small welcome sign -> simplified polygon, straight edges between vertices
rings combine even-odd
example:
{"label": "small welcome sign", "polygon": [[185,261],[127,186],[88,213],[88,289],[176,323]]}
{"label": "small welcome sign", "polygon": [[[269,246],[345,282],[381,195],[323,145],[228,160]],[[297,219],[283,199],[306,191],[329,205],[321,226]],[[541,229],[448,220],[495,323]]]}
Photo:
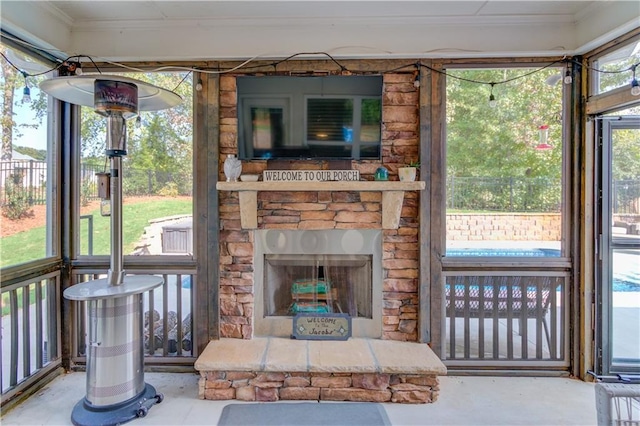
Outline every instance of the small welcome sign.
{"label": "small welcome sign", "polygon": [[325,314],[301,313],[294,316],[293,321],[293,331],[292,338],[304,340],[348,340],[351,335],[352,328],[351,325],[351,316],[347,314],[330,313]]}
{"label": "small welcome sign", "polygon": [[276,182],[280,181],[293,182],[297,181],[301,182],[322,181],[360,181],[360,174],[359,170],[265,170],[263,173],[263,181],[267,181]]}

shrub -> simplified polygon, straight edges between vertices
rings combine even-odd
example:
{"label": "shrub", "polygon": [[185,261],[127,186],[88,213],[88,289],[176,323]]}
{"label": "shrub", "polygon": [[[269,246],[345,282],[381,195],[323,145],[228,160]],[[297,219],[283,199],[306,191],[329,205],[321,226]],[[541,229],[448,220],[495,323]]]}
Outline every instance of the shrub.
{"label": "shrub", "polygon": [[86,178],[82,180],[81,188],[81,192],[80,196],[81,206],[85,207],[85,206],[89,205],[90,201],[94,198],[97,191],[96,185],[91,178]]}
{"label": "shrub", "polygon": [[2,205],[2,212],[4,216],[11,220],[16,220],[33,215],[33,212],[30,208],[29,195],[27,190],[23,184],[23,178],[21,173],[17,172],[9,175],[6,181],[5,192],[5,201]]}
{"label": "shrub", "polygon": [[178,185],[174,182],[167,182],[158,192],[158,194],[162,196],[175,197],[179,196]]}

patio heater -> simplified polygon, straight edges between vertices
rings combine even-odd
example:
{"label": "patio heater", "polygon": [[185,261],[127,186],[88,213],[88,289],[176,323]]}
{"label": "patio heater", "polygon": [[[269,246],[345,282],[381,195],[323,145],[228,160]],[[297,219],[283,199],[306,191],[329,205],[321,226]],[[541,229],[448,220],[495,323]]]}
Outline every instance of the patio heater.
{"label": "patio heater", "polygon": [[163,395],[156,392],[155,388],[144,382],[143,312],[143,293],[164,284],[161,277],[150,275],[126,276],[123,268],[122,227],[122,158],[127,154],[126,139],[126,120],[137,116],[139,111],[153,111],[173,107],[183,100],[175,93],[138,80],[119,76],[95,75],[82,75],[56,78],[42,82],[40,88],[49,95],[69,103],[92,107],[107,120],[106,154],[110,161],[110,195],[111,245],[110,268],[106,277],[71,286],[64,291],[64,298],[87,302],[87,340],[86,395],[73,409],[71,417],[73,425],[117,425],[146,415],[150,407],[162,401]]}

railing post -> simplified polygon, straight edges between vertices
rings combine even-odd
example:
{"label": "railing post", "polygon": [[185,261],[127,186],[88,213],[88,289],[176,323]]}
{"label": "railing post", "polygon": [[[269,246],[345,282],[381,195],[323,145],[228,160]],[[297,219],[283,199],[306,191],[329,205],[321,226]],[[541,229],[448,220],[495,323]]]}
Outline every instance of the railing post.
{"label": "railing post", "polygon": [[510,177],[509,179],[510,191],[510,196],[509,209],[510,211],[514,211],[513,200],[513,190],[514,192],[513,183],[513,177]]}
{"label": "railing post", "polygon": [[453,210],[455,207],[455,177],[453,176],[451,176],[450,186],[451,196],[451,206],[450,206]]}
{"label": "railing post", "polygon": [[93,215],[82,215],[81,214],[80,219],[87,219],[88,223],[88,255],[93,255]]}
{"label": "railing post", "polygon": [[29,160],[29,181],[28,185],[29,189],[29,205],[32,206],[33,204],[33,188],[34,190],[33,181],[33,160]]}

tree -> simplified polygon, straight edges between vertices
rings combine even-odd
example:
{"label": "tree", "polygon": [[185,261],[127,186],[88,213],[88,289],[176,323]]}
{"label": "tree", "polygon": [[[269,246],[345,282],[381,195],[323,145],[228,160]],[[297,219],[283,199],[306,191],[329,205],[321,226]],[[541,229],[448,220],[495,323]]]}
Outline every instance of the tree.
{"label": "tree", "polygon": [[[21,94],[21,89],[27,85],[31,87],[37,86],[45,77],[40,73],[48,68],[44,65],[34,61],[31,57],[0,44],[0,50],[3,56],[1,63],[3,92],[2,101],[2,115],[1,119],[2,135],[0,150],[0,157],[2,161],[12,160],[13,140],[21,135],[20,129],[24,127],[37,128],[42,124],[42,120],[47,111],[46,95],[40,91],[38,96],[33,96],[29,107],[34,113],[34,119],[32,123],[25,123],[17,125],[14,118],[16,102],[15,94],[17,89]],[[7,60],[8,56],[12,58],[12,64]],[[27,73],[28,78],[24,77],[22,72]],[[20,66],[20,72],[14,66]]]}
{"label": "tree", "polygon": [[[174,89],[185,100],[181,104],[165,110],[150,112],[140,112],[140,129],[129,122],[127,154],[123,163],[127,177],[124,189],[125,193],[134,194],[148,194],[150,190],[155,194],[171,182],[175,184],[179,193],[190,194],[192,183],[191,163],[192,153],[192,90],[190,73],[155,73],[135,74],[129,73],[123,75],[150,83],[160,87]],[[89,108],[83,108],[81,129],[82,145],[81,149],[83,165],[104,163],[104,155],[106,136],[106,123],[103,117],[95,113]]]}
{"label": "tree", "polygon": [[[13,130],[15,125],[13,108],[14,106],[14,95],[18,73],[19,72],[4,59],[1,64],[3,84],[2,111],[1,124],[2,132],[0,160],[4,161],[8,161],[12,159],[12,148]],[[0,44],[0,52],[6,56],[8,48]]]}
{"label": "tree", "polygon": [[598,93],[602,93],[619,87],[623,87],[626,85],[630,85],[633,74],[631,70],[634,65],[638,67],[636,71],[636,76],[640,78],[640,53],[635,53],[623,59],[615,59],[611,61],[606,61],[606,56],[603,61],[596,62],[598,70],[593,73],[598,82]]}
{"label": "tree", "polygon": [[612,145],[613,154],[612,173],[613,180],[625,180],[640,179],[640,140],[637,139],[640,133],[637,129],[621,129],[614,132],[614,139]]}
{"label": "tree", "polygon": [[48,151],[29,147],[14,146],[14,150],[19,153],[30,157],[36,160],[41,161],[47,161],[47,152]]}
{"label": "tree", "polygon": [[[450,176],[482,176],[501,177],[510,176],[549,177],[560,178],[561,151],[560,146],[562,132],[560,118],[562,109],[560,87],[551,87],[544,83],[546,78],[558,70],[543,70],[532,75],[506,83],[493,85],[493,93],[499,103],[495,109],[487,104],[491,91],[491,85],[458,79],[454,77],[481,82],[501,82],[520,76],[531,70],[516,69],[448,71],[447,88],[447,169]],[[542,153],[535,150],[539,137],[539,126],[547,124],[550,128],[550,140],[555,149]]]}
{"label": "tree", "polygon": [[[557,204],[552,198],[560,196],[557,187],[562,174],[561,124],[562,100],[561,86],[549,86],[545,81],[551,75],[560,72],[557,68],[539,69],[502,69],[447,70],[447,174],[449,181],[460,177],[457,182],[468,181],[470,190],[465,195],[469,203],[476,203],[473,208],[511,210],[515,204],[524,209],[543,208]],[[554,146],[552,150],[540,151],[535,149],[539,142],[539,128],[543,125],[549,125],[549,143]],[[489,99],[492,93],[499,104],[494,108],[490,107]],[[462,193],[459,189],[456,197]]]}

